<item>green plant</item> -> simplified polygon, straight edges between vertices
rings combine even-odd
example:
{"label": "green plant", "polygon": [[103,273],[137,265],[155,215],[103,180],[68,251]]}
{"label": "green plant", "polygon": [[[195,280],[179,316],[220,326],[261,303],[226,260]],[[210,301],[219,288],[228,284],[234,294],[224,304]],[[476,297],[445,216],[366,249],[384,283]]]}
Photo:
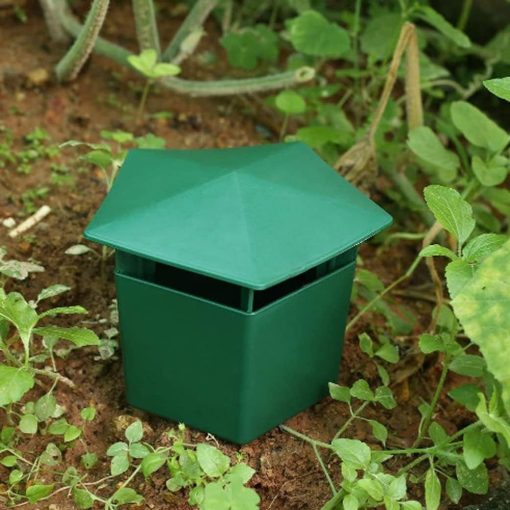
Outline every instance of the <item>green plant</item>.
{"label": "green plant", "polygon": [[[75,78],[93,50],[105,55],[123,65],[129,65],[130,51],[103,39],[98,35],[103,23],[109,4],[109,0],[94,0],[83,25],[72,15],[66,0],[40,0],[50,33],[54,39],[59,40],[75,37],[75,42],[56,67],[57,78],[63,81]],[[133,3],[139,45],[142,52],[148,49],[154,50],[158,59],[174,64],[178,64],[193,52],[203,33],[202,26],[211,12],[217,5],[217,0],[198,0],[190,10],[186,18],[160,57],[158,33],[152,0],[138,0]],[[283,88],[311,80],[314,76],[314,70],[303,65],[300,69],[253,78],[214,80],[202,82],[166,76],[158,80],[162,85],[175,91],[195,95],[224,95],[259,92]]]}
{"label": "green plant", "polygon": [[[58,372],[56,358],[68,356],[72,349],[100,345],[98,337],[91,330],[78,327],[62,327],[46,323],[49,319],[62,314],[80,314],[86,312],[82,306],[53,307],[39,313],[38,308],[47,300],[58,297],[70,289],[58,283],[42,290],[34,301],[27,302],[21,294],[0,289],[0,351],[3,359],[0,365],[0,412],[6,416],[6,425],[0,429],[0,467],[9,471],[0,495],[0,501],[10,504],[38,503],[61,491],[71,494],[77,509],[91,509],[96,503],[106,510],[114,510],[123,505],[132,503],[139,504],[145,499],[130,486],[137,475],[142,475],[147,481],[155,473],[165,467],[168,474],[167,488],[171,491],[188,490],[190,504],[202,510],[256,510],[260,500],[255,491],[245,486],[254,474],[254,470],[242,462],[232,464],[230,458],[208,443],[190,444],[185,442],[185,427],[181,424],[177,430],[167,432],[168,446],[155,446],[143,441],[144,427],[140,420],[134,420],[124,431],[125,440],[111,444],[106,453],[110,458],[111,476],[91,482],[88,474],[100,460],[98,455],[90,449],[87,437],[87,425],[96,419],[97,409],[91,405],[80,410],[79,421],[71,422],[54,394],[57,384],[62,383],[74,389],[74,382]],[[4,259],[5,251],[0,252],[0,275],[4,278],[24,279],[32,272],[42,271],[42,267],[35,264]],[[37,435],[47,439],[44,451],[22,453],[18,447],[25,437]],[[79,445],[81,469],[70,465],[62,472],[58,468],[64,463],[63,452]],[[33,400],[26,400],[27,395],[34,395],[36,382],[45,392]],[[108,490],[108,484],[103,483],[115,478],[120,479],[114,490]],[[51,468],[52,475],[50,480],[45,468]],[[52,383],[48,389],[45,383],[48,377]],[[17,348],[19,343],[22,347],[22,352]]]}
{"label": "green plant", "polygon": [[132,55],[128,57],[129,63],[143,75],[147,80],[142,93],[137,113],[137,121],[140,122],[144,111],[145,105],[150,87],[157,79],[165,77],[174,76],[180,73],[180,69],[177,65],[169,63],[157,62],[157,53],[155,49],[149,48],[150,49],[145,49],[138,55]]}
{"label": "green plant", "polygon": [[[418,509],[422,506],[418,501],[406,501],[406,483],[423,483],[427,510],[437,510],[441,502],[443,488],[450,501],[457,504],[464,490],[476,494],[487,494],[489,483],[486,460],[495,457],[506,467],[510,467],[510,401],[508,391],[508,364],[510,349],[505,309],[507,305],[507,271],[509,267],[510,242],[506,236],[492,233],[472,236],[475,225],[472,207],[453,189],[433,184],[425,189],[425,199],[438,224],[452,235],[457,243],[456,251],[437,244],[428,245],[420,253],[419,258],[443,256],[450,260],[445,270],[453,310],[444,302],[438,302],[432,330],[419,336],[419,347],[424,354],[439,353],[442,371],[430,403],[423,403],[419,408],[422,418],[414,445],[407,448],[374,450],[362,441],[341,437],[355,419],[370,423],[373,436],[385,446],[391,439],[385,424],[362,417],[366,407],[377,403],[391,409],[397,405],[389,388],[390,379],[386,370],[378,365],[378,372],[384,384],[373,391],[365,380],[359,379],[350,388],[330,383],[331,398],[347,404],[351,415],[330,443],[319,441],[285,427],[286,431],[311,444],[331,487],[333,498],[322,508],[369,508],[382,504],[387,508]],[[434,418],[449,372],[471,378],[472,382],[461,385],[449,391],[448,396],[477,415],[472,423],[452,434],[448,434]],[[397,357],[392,346],[384,348],[384,343],[375,351],[372,339],[365,333],[360,336],[360,348],[372,358],[376,356],[388,362],[395,362]],[[335,485],[319,453],[319,448],[330,450],[341,459],[342,481],[340,488]],[[396,474],[390,474],[384,465],[391,457],[415,457],[399,468]],[[355,408],[351,407],[352,398],[362,402]],[[462,327],[469,340],[461,340]],[[423,462],[429,465],[424,473],[420,466]],[[481,357],[474,349],[475,345],[480,349]]]}

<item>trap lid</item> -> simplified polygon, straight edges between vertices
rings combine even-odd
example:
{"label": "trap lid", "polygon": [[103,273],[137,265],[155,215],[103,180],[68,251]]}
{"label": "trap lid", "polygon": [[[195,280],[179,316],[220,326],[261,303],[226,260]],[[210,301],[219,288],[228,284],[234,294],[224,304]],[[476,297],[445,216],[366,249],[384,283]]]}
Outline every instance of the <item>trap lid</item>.
{"label": "trap lid", "polygon": [[333,170],[313,150],[297,142],[227,149],[171,150],[134,149],[130,151],[114,184],[85,232],[86,238],[136,255],[254,289],[267,288],[323,262],[358,244],[388,226],[392,220],[388,214]]}

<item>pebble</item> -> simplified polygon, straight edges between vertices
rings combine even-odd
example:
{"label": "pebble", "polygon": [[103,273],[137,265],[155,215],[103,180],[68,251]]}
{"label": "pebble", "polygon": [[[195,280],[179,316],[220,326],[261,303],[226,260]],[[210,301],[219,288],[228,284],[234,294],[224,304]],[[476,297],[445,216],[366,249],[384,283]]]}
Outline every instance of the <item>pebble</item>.
{"label": "pebble", "polygon": [[4,219],[2,223],[4,227],[10,229],[16,226],[16,221],[11,217]]}
{"label": "pebble", "polygon": [[36,86],[40,86],[46,84],[49,80],[50,76],[48,71],[44,68],[40,67],[42,68],[37,68],[30,71],[26,73],[26,77],[29,85]]}

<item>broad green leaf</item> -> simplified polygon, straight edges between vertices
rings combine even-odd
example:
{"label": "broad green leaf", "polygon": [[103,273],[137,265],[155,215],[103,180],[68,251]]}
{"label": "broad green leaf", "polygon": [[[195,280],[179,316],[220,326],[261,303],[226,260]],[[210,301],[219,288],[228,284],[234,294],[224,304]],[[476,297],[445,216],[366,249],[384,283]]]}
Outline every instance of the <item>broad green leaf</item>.
{"label": "broad green leaf", "polygon": [[167,455],[162,453],[152,452],[143,458],[141,465],[142,467],[142,471],[143,475],[147,478],[148,477],[162,467],[165,463],[167,459]]}
{"label": "broad green leaf", "polygon": [[43,312],[39,315],[39,319],[46,317],[50,317],[58,315],[84,314],[88,311],[83,307],[78,305],[73,306],[59,307],[52,308]]}
{"label": "broad green leaf", "polygon": [[163,149],[166,145],[166,140],[151,133],[147,133],[146,135],[139,137],[135,139],[136,146],[140,148],[151,149]]}
{"label": "broad green leaf", "polygon": [[275,103],[278,109],[284,113],[288,115],[299,114],[304,113],[306,109],[306,104],[304,100],[301,95],[296,92],[292,90],[284,90],[277,95],[275,99]]}
{"label": "broad green leaf", "polygon": [[448,477],[446,484],[446,492],[449,498],[453,503],[458,504],[462,496],[462,487],[458,481],[454,478]]}
{"label": "broad green leaf", "polygon": [[88,452],[81,456],[81,461],[84,466],[86,469],[90,469],[96,465],[98,460],[96,453]]}
{"label": "broad green leaf", "polygon": [[239,481],[234,481],[226,485],[225,491],[227,500],[229,504],[229,510],[258,510],[259,508],[260,498],[254,489],[246,487]]}
{"label": "broad green leaf", "polygon": [[128,456],[126,452],[121,452],[114,456],[111,461],[110,471],[112,476],[117,476],[123,473],[129,469],[130,462]]}
{"label": "broad green leaf", "polygon": [[380,358],[389,363],[397,363],[399,360],[399,355],[398,348],[394,345],[390,343],[385,343],[375,352],[375,356]]}
{"label": "broad green leaf", "polygon": [[508,333],[510,329],[510,241],[507,241],[503,246],[484,260],[471,280],[453,300],[452,304],[455,312],[470,339],[477,344],[487,364],[488,369],[500,383],[502,387],[502,399],[506,409],[510,413],[510,372],[508,368],[510,363],[510,337]]}
{"label": "broad green leaf", "polygon": [[296,134],[296,138],[306,144],[313,148],[320,148],[328,143],[343,145],[349,142],[350,137],[349,133],[330,126],[313,125],[304,127],[297,130]]}
{"label": "broad green leaf", "polygon": [[386,287],[376,274],[372,272],[361,268],[357,268],[355,275],[355,280],[364,286],[368,289],[374,292],[381,292]]}
{"label": "broad green leaf", "polygon": [[[80,157],[81,160],[85,161],[90,164],[96,166],[105,170],[109,169],[113,162],[113,157],[111,152],[104,150],[100,149],[96,149],[91,151]],[[76,253],[78,249],[77,246],[85,246],[83,245],[75,245],[75,253],[70,252],[71,249],[66,250],[66,254],[77,255],[90,251],[90,249],[83,251],[80,253]]]}
{"label": "broad green leaf", "polygon": [[15,485],[18,483],[22,480],[24,475],[22,471],[18,469],[14,469],[16,470],[11,471],[9,475],[8,481],[10,485]]}
{"label": "broad green leaf", "polygon": [[438,185],[430,185],[424,189],[425,199],[429,208],[432,212],[437,220],[444,228],[455,236],[462,246],[472,232],[475,226],[472,209],[471,205],[463,199],[457,191],[451,188]]}
{"label": "broad green leaf", "polygon": [[442,352],[444,349],[444,341],[440,335],[422,334],[419,338],[419,344],[420,350],[425,354],[429,354],[438,351]]}
{"label": "broad green leaf", "polygon": [[93,407],[86,407],[81,410],[80,413],[81,418],[86,421],[93,421],[96,415],[96,409]]}
{"label": "broad green leaf", "polygon": [[350,39],[347,31],[336,24],[327,20],[323,15],[316,11],[312,10],[308,10],[288,22],[289,34],[289,39],[296,50],[304,54],[318,57],[339,58],[348,52],[350,48]]}
{"label": "broad green leaf", "polygon": [[488,489],[488,474],[487,469],[484,463],[481,463],[476,469],[470,470],[462,460],[456,463],[456,472],[457,478],[461,486],[469,492],[482,495],[487,493]]}
{"label": "broad green leaf", "polygon": [[506,179],[508,171],[506,165],[507,163],[506,158],[502,158],[498,156],[492,158],[488,161],[485,161],[476,155],[472,158],[472,168],[475,175],[483,186],[496,186],[504,182]]}
{"label": "broad green leaf", "polygon": [[28,487],[25,494],[28,499],[30,503],[35,503],[49,496],[53,492],[54,484],[47,485],[39,484],[35,484]]}
{"label": "broad green leaf", "polygon": [[64,442],[69,442],[73,441],[79,437],[80,437],[81,433],[82,433],[81,429],[77,427],[74,425],[69,425],[64,434]]}
{"label": "broad green leaf", "polygon": [[228,61],[232,66],[247,70],[254,70],[261,62],[276,63],[279,54],[278,41],[278,36],[266,25],[259,24],[252,27],[247,27],[235,32],[230,32],[224,35],[220,41],[227,53]]}
{"label": "broad green leaf", "polygon": [[398,37],[403,21],[401,14],[391,12],[387,12],[375,16],[371,16],[367,23],[365,28],[361,36],[361,48],[363,52],[368,54],[371,60],[375,62],[380,60],[384,60],[388,58],[392,55],[397,43]]}
{"label": "broad green leaf", "polygon": [[370,401],[374,400],[374,394],[368,384],[366,380],[360,379],[353,384],[350,390],[351,396],[358,399]]}
{"label": "broad green leaf", "polygon": [[370,497],[376,501],[382,501],[384,496],[384,489],[382,483],[375,479],[371,479],[365,478],[358,481],[357,485],[365,491]]}
{"label": "broad green leaf", "polygon": [[58,295],[62,293],[66,292],[71,289],[70,287],[63,285],[59,284],[55,284],[42,290],[39,294],[37,298],[38,302],[42,300],[50,298]]}
{"label": "broad green leaf", "polygon": [[36,417],[32,414],[26,414],[22,416],[22,417],[19,423],[19,428],[23,433],[28,434],[36,434],[38,426],[38,421]]}
{"label": "broad green leaf", "polygon": [[367,468],[370,463],[371,457],[371,451],[368,445],[358,440],[341,438],[333,440],[331,444],[335,453],[345,462],[352,465],[355,469],[362,469]]}
{"label": "broad green leaf", "polygon": [[496,444],[489,434],[485,433],[478,428],[466,432],[463,437],[463,457],[467,467],[472,470],[476,468],[486,459],[492,458],[496,453]]}
{"label": "broad green leaf", "polygon": [[394,409],[397,405],[392,391],[389,387],[385,386],[381,386],[376,388],[375,395],[375,401],[380,403],[384,407],[387,409]]}
{"label": "broad green leaf", "polygon": [[130,443],[134,442],[138,442],[142,439],[143,435],[143,426],[141,420],[136,420],[127,427],[125,431],[125,437]]}
{"label": "broad green leaf", "polygon": [[335,400],[346,403],[349,403],[351,399],[350,390],[347,386],[341,386],[334,383],[329,383],[329,388],[330,396]]}
{"label": "broad green leaf", "polygon": [[470,47],[471,43],[467,35],[466,35],[460,30],[451,25],[443,16],[429,6],[420,6],[413,11],[418,17],[431,25],[437,30],[450,39],[456,44],[462,48],[466,48]]}
{"label": "broad green leaf", "polygon": [[490,233],[482,234],[470,240],[463,249],[462,254],[463,259],[470,263],[480,263],[486,258],[498,249],[502,247],[509,238],[505,235]]}
{"label": "broad green leaf", "polygon": [[422,505],[418,501],[410,500],[411,501],[406,501],[401,503],[401,510],[422,510]]}
{"label": "broad green leaf", "polygon": [[464,260],[460,259],[451,262],[446,266],[445,273],[448,290],[451,298],[454,298],[472,278],[475,272],[475,267]]}
{"label": "broad green leaf", "polygon": [[112,140],[120,144],[125,144],[134,140],[134,136],[132,133],[120,130],[113,131],[105,130],[101,130],[100,133],[101,138],[107,140]]}
{"label": "broad green leaf", "polygon": [[425,187],[424,193],[427,204],[437,220],[442,226],[456,237],[460,244],[464,244],[467,239],[475,227],[475,221],[473,217],[473,210],[469,204],[464,200],[456,190],[435,184]]}
{"label": "broad green leaf", "polygon": [[0,406],[4,406],[19,401],[23,396],[27,392],[34,386],[35,381],[31,372],[24,368],[17,368],[4,365],[0,365]]}
{"label": "broad green leaf", "polygon": [[142,51],[139,55],[130,55],[127,59],[130,64],[137,70],[145,76],[152,79],[152,71],[157,61],[157,54],[156,50],[152,49],[147,49]]}
{"label": "broad green leaf", "polygon": [[229,457],[225,455],[217,448],[207,444],[201,443],[197,445],[196,451],[198,462],[205,473],[210,477],[216,478],[221,476],[226,472],[230,465],[230,461]]}
{"label": "broad green leaf", "polygon": [[448,435],[442,426],[438,422],[433,421],[428,429],[428,433],[435,446],[440,445],[448,441]]}
{"label": "broad green leaf", "polygon": [[62,418],[50,424],[48,428],[48,432],[51,434],[58,435],[62,435],[65,433],[69,426],[69,424],[65,418]]}
{"label": "broad green leaf", "polygon": [[510,77],[505,77],[503,78],[498,78],[484,81],[483,84],[489,91],[498,97],[507,101],[510,101]]}
{"label": "broad green leaf", "polygon": [[425,494],[426,510],[438,510],[441,500],[441,485],[440,481],[433,468],[431,466],[426,473],[424,486],[425,488]]}
{"label": "broad green leaf", "polygon": [[510,137],[507,132],[500,127],[480,110],[471,104],[464,101],[456,101],[451,104],[451,115],[454,125],[459,129],[469,142],[479,147],[485,148],[495,153],[499,152],[508,144]]}
{"label": "broad green leaf", "polygon": [[226,479],[230,481],[235,481],[240,482],[243,484],[247,483],[253,476],[255,474],[255,470],[246,464],[244,463],[239,463],[232,467],[226,475]]}
{"label": "broad green leaf", "polygon": [[449,391],[448,394],[453,400],[463,405],[470,411],[474,412],[477,407],[479,403],[479,394],[481,390],[473,384],[465,384],[460,386]]}
{"label": "broad green leaf", "polygon": [[106,455],[111,456],[115,456],[119,454],[120,453],[127,453],[128,451],[128,447],[127,443],[123,442],[117,442],[113,444],[107,449]]}
{"label": "broad green leaf", "polygon": [[448,258],[452,260],[456,260],[458,258],[456,254],[449,249],[437,244],[433,244],[426,247],[420,251],[420,257],[426,257],[443,256]]}
{"label": "broad green leaf", "polygon": [[17,463],[18,460],[16,456],[12,455],[8,455],[0,459],[0,464],[4,466],[9,468],[14,467]]}
{"label": "broad green leaf", "polygon": [[35,413],[37,417],[40,421],[46,421],[53,416],[56,409],[57,404],[56,400],[54,396],[50,394],[46,394],[41,397],[36,401],[35,406]]}
{"label": "broad green leaf", "polygon": [[410,131],[407,143],[409,147],[419,158],[438,171],[439,175],[443,181],[450,182],[455,179],[460,165],[460,161],[457,155],[445,148],[435,133],[429,127],[421,126]]}
{"label": "broad green leaf", "polygon": [[386,442],[388,435],[388,431],[386,427],[382,424],[381,423],[374,420],[370,420],[368,421],[372,429],[372,433],[374,437],[378,440],[385,446]]}
{"label": "broad green leaf", "polygon": [[492,411],[488,410],[484,395],[481,393],[478,395],[479,401],[476,407],[476,413],[481,422],[491,431],[502,435],[505,439],[509,448],[510,448],[510,425],[506,419]]}
{"label": "broad green leaf", "polygon": [[72,491],[73,498],[76,505],[80,510],[86,510],[92,508],[94,503],[94,499],[90,493],[87,490],[74,487]]}
{"label": "broad green leaf", "polygon": [[99,340],[96,334],[92,330],[83,328],[75,327],[66,328],[55,326],[48,326],[44,327],[35,328],[33,332],[44,337],[48,336],[69,341],[78,347],[91,346],[99,345]]}
{"label": "broad green leaf", "polygon": [[230,506],[222,483],[220,482],[213,482],[206,485],[204,491],[204,498],[200,508],[202,510],[230,510]]}
{"label": "broad green leaf", "polygon": [[112,497],[113,501],[119,505],[127,504],[131,503],[139,505],[144,501],[144,497],[139,494],[133,489],[126,487],[122,487],[115,492]]}
{"label": "broad green leaf", "polygon": [[360,349],[371,358],[372,358],[374,354],[373,347],[373,341],[370,336],[366,333],[363,333],[358,336]]}
{"label": "broad green leaf", "polygon": [[484,371],[486,365],[484,359],[480,356],[473,355],[467,354],[462,354],[455,357],[449,365],[449,369],[457,374],[472,377],[480,377],[483,375]]}
{"label": "broad green leaf", "polygon": [[4,299],[0,299],[0,316],[12,323],[17,328],[26,351],[28,350],[28,348],[32,331],[38,320],[38,316],[34,309],[28,304],[23,296],[16,292],[10,292]]}
{"label": "broad green leaf", "polygon": [[158,78],[174,76],[180,73],[180,67],[174,64],[170,63],[159,63],[154,66],[152,71],[152,75],[154,78]]}
{"label": "broad green leaf", "polygon": [[358,510],[360,506],[358,499],[352,494],[347,494],[344,498],[342,502],[343,506],[343,510]]}
{"label": "broad green leaf", "polygon": [[386,490],[386,494],[394,500],[398,501],[406,497],[407,491],[407,486],[405,474],[397,477],[393,478],[389,484]]}

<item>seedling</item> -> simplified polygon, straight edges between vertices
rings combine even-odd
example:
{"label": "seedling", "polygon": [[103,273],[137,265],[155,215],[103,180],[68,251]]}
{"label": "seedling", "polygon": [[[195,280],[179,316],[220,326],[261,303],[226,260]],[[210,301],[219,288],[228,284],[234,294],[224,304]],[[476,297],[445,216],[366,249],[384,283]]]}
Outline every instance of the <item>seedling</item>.
{"label": "seedling", "polygon": [[141,122],[150,87],[160,78],[174,76],[180,73],[180,67],[174,64],[162,62],[158,62],[158,57],[156,51],[153,49],[145,49],[138,55],[132,55],[128,57],[129,63],[143,75],[146,77],[146,82],[141,97],[137,112],[136,119],[137,123]]}

